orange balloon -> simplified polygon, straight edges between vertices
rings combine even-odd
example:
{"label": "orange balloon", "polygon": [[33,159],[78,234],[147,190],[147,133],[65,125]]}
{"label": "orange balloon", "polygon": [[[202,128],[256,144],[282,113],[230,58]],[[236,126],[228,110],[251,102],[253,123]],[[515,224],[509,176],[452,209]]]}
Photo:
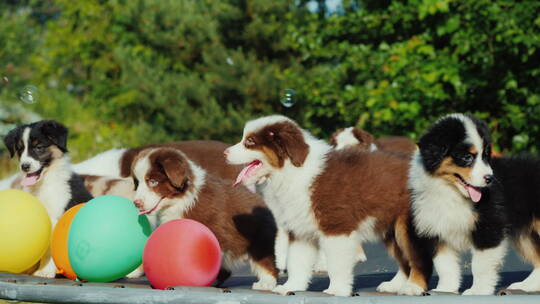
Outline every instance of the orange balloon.
{"label": "orange balloon", "polygon": [[72,220],[80,209],[85,204],[78,204],[65,212],[57,223],[53,231],[51,243],[51,255],[57,268],[57,273],[62,275],[70,279],[75,280],[77,277],[70,264],[68,252],[68,235]]}

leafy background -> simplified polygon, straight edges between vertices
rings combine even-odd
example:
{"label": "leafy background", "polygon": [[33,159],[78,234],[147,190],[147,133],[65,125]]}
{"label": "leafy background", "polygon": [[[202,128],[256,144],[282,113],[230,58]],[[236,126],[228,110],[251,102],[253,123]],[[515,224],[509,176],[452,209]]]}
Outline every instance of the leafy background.
{"label": "leafy background", "polygon": [[[323,139],[340,127],[359,126],[379,136],[406,135],[415,139],[437,118],[449,112],[467,112],[485,119],[492,129],[497,149],[506,153],[525,151],[537,153],[540,140],[540,2],[497,0],[413,0],[405,1],[371,0],[316,1],[216,0],[93,0],[81,1],[59,0],[10,0],[0,2],[0,137],[17,124],[42,118],[59,120],[70,128],[69,148],[75,162],[109,148],[186,139],[215,139],[233,143],[239,139],[244,122],[265,114],[280,113],[291,117]],[[0,149],[0,176],[14,171],[3,145]],[[280,101],[287,88],[295,89],[294,106],[285,108]],[[25,95],[28,90],[33,94],[34,104]]]}

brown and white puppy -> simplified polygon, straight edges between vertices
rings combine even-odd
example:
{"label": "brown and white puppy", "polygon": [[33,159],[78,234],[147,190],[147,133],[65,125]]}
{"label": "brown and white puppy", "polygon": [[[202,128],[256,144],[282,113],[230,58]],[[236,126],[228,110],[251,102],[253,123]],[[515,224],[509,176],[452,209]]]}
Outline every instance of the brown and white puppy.
{"label": "brown and white puppy", "polygon": [[276,226],[271,212],[263,203],[260,197],[243,187],[233,189],[230,182],[214,176],[197,165],[176,148],[149,148],[140,151],[133,158],[131,173],[136,189],[134,202],[143,214],[156,215],[159,224],[178,218],[189,218],[200,222],[205,225],[216,235],[223,253],[223,262],[222,267],[229,271],[239,262],[246,259],[250,262],[253,271],[260,280],[252,285],[254,289],[272,290],[276,284],[278,272],[274,260],[274,242],[276,235]]}
{"label": "brown and white puppy", "polygon": [[[222,152],[231,145],[219,141],[207,140],[192,140],[190,141],[182,141],[163,144],[154,144],[138,147],[126,149],[112,149],[99,154],[94,157],[73,166],[76,172],[90,178],[85,179],[85,184],[88,189],[96,195],[110,194],[119,191],[118,195],[130,198],[134,197],[134,191],[127,188],[125,184],[132,184],[131,180],[125,180],[124,178],[130,176],[131,165],[135,156],[141,151],[145,149],[167,147],[175,149],[184,153],[189,159],[212,175],[228,181],[232,183],[241,170],[243,166],[231,165],[226,162]],[[278,268],[284,270],[286,263],[286,256],[288,248],[287,234],[280,232],[276,238],[276,261]],[[129,277],[136,277],[138,273],[134,273]],[[252,187],[248,190],[255,191],[255,187]],[[2,182],[0,180],[0,190],[2,186]],[[94,176],[99,176],[99,178],[91,178]],[[150,217],[151,223],[154,217]],[[6,183],[11,182],[6,179]]]}
{"label": "brown and white puppy", "polygon": [[362,151],[371,151],[380,150],[396,152],[409,156],[413,154],[416,149],[415,143],[407,137],[403,136],[392,136],[375,139],[372,134],[358,127],[350,127],[339,129],[332,134],[329,141],[331,145],[338,149],[349,147],[355,147]]}
{"label": "brown and white puppy", "polygon": [[352,293],[353,271],[358,244],[371,240],[382,239],[388,247],[390,252],[399,262],[400,270],[394,279],[379,286],[379,291],[391,291],[417,295],[426,290],[426,280],[432,269],[422,269],[416,264],[417,258],[407,232],[409,201],[407,186],[408,161],[391,153],[379,152],[360,152],[353,149],[334,150],[329,144],[312,136],[287,117],[274,115],[247,122],[245,126],[242,141],[226,150],[227,160],[233,164],[248,164],[237,177],[237,183],[251,184],[264,183],[262,191],[265,202],[272,211],[279,227],[285,229],[294,236],[289,247],[288,268],[289,277],[285,284],[277,286],[274,291],[284,294],[291,291],[307,290],[319,247],[326,253],[330,286],[324,292],[335,295],[348,296]]}

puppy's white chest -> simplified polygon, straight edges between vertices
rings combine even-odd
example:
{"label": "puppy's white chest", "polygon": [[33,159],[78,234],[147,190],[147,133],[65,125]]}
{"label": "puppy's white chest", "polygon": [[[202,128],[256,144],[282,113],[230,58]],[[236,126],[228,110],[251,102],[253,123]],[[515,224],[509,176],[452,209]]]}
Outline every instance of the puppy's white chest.
{"label": "puppy's white chest", "polygon": [[467,250],[471,243],[471,233],[474,229],[477,217],[471,206],[460,197],[431,196],[418,198],[413,202],[413,209],[415,216],[415,222],[418,232],[423,235],[439,238],[458,250]]}
{"label": "puppy's white chest", "polygon": [[40,185],[29,187],[25,187],[25,190],[35,195],[45,207],[53,222],[59,219],[63,214],[71,198],[71,190],[69,184],[70,173],[66,168],[58,167],[52,167],[42,179],[43,179]]}
{"label": "puppy's white chest", "polygon": [[265,189],[264,195],[265,201],[275,217],[278,226],[292,232],[298,236],[304,236],[310,238],[314,236],[318,230],[315,217],[311,207],[311,203],[307,194],[301,191],[280,193],[283,195],[275,195],[271,190]]}

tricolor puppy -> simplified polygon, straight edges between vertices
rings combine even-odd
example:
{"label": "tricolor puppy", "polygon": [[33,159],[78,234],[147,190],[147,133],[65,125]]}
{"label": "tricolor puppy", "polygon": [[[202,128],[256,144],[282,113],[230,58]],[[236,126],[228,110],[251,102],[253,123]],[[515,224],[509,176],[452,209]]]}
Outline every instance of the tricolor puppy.
{"label": "tricolor puppy", "polygon": [[326,253],[330,287],[324,291],[332,295],[348,296],[352,293],[353,273],[358,245],[365,241],[382,239],[400,265],[400,271],[392,281],[380,284],[378,290],[399,292],[405,294],[420,294],[427,288],[426,279],[431,273],[431,269],[423,269],[415,264],[417,253],[411,251],[413,247],[407,231],[409,204],[407,184],[408,161],[391,153],[379,152],[360,152],[353,149],[334,150],[329,144],[312,136],[287,117],[275,115],[249,121],[245,126],[241,142],[225,150],[228,162],[247,165],[238,176],[237,183],[252,184],[261,183],[264,201],[272,211],[279,227],[292,235],[287,266],[289,276],[286,284],[277,286],[274,291],[281,293],[305,290],[308,286],[319,247]]}
{"label": "tricolor puppy", "polygon": [[407,156],[411,155],[416,150],[416,146],[414,142],[405,136],[392,136],[375,139],[372,134],[358,127],[351,127],[339,129],[332,134],[329,141],[331,145],[338,149],[353,147],[363,151],[370,151],[381,150],[402,153]]}
{"label": "tricolor puppy", "polygon": [[[66,210],[75,205],[90,200],[92,197],[85,187],[82,178],[72,171],[67,153],[67,141],[68,129],[56,121],[46,120],[30,124],[22,125],[10,131],[3,140],[11,156],[18,156],[22,175],[16,179],[20,184],[19,188],[36,196],[45,207],[50,217],[53,227]],[[49,255],[42,260],[39,269],[33,274],[48,277],[55,277],[56,267]]]}
{"label": "tricolor puppy", "polygon": [[253,271],[260,280],[253,284],[253,288],[269,290],[275,287],[278,273],[275,263],[274,252],[274,242],[276,235],[276,226],[272,215],[259,196],[242,187],[233,189],[230,182],[211,175],[186,157],[184,153],[172,148],[150,148],[140,151],[133,159],[131,171],[136,190],[134,202],[143,214],[158,215],[158,224],[180,218],[189,218],[200,222],[208,227],[216,236],[220,244],[223,254],[222,274],[229,272],[239,262],[246,259],[250,262]]}
{"label": "tricolor puppy", "polygon": [[412,193],[413,228],[421,237],[433,240],[435,245],[433,262],[440,279],[435,290],[449,292],[457,292],[461,283],[459,252],[472,251],[473,285],[462,294],[467,295],[486,295],[493,294],[498,280],[498,271],[503,261],[506,251],[507,213],[499,182],[494,182],[493,170],[491,166],[491,144],[489,132],[485,123],[471,116],[460,114],[451,114],[440,119],[420,138],[418,151],[414,154],[411,164],[409,182]]}

